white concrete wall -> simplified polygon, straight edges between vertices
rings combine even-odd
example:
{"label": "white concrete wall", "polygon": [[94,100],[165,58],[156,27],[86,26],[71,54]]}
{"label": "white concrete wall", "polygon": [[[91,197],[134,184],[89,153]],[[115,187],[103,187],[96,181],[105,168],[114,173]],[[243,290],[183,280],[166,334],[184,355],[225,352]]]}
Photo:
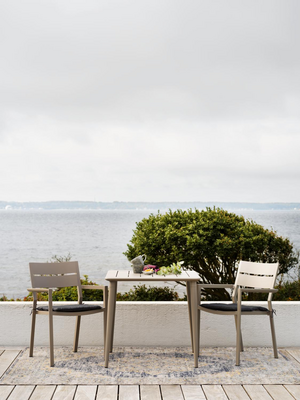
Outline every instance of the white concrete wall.
{"label": "white concrete wall", "polygon": [[[187,302],[117,302],[115,332],[115,345],[148,346],[190,346],[190,338],[187,306]],[[31,324],[31,314],[32,302],[0,302],[0,346],[28,346]],[[273,302],[273,307],[276,311],[275,326],[278,345],[284,347],[300,346],[300,302]],[[201,323],[201,346],[235,346],[235,325],[233,316],[218,316],[202,312]],[[268,317],[262,316],[244,316],[242,320],[242,327],[244,346],[271,346],[271,336]],[[94,315],[83,317],[79,345],[99,345],[103,343],[103,313]],[[55,345],[72,345],[76,317],[54,317],[54,339]],[[37,315],[35,345],[48,345],[48,317],[43,315]]]}

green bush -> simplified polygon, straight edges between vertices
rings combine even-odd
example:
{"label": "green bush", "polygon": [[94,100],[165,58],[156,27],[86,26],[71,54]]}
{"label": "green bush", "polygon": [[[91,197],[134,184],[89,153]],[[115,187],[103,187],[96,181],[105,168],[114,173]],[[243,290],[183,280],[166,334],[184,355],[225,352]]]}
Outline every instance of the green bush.
{"label": "green bush", "polygon": [[278,292],[273,295],[273,300],[276,301],[300,301],[300,279],[290,282],[285,282],[281,283],[281,281],[276,287],[277,290],[278,288]]}
{"label": "green bush", "polygon": [[[78,299],[77,287],[66,287],[64,288],[60,288],[54,291],[52,295],[52,301],[77,301]],[[82,291],[83,297],[83,301],[103,301],[103,291],[99,290],[83,289]],[[97,285],[88,279],[88,275],[84,275],[84,279],[81,280],[82,285]],[[38,293],[38,301],[48,301],[48,293]],[[31,291],[28,296],[24,298],[24,301],[33,301],[33,297]]]}
{"label": "green bush", "polygon": [[[175,292],[173,288],[165,287],[146,287],[146,285],[138,285],[123,294],[117,293],[117,301],[175,301],[180,300],[177,292]],[[183,300],[185,299],[180,299]]]}
{"label": "green bush", "polygon": [[[124,253],[129,261],[140,254],[147,254],[147,263],[159,266],[168,266],[172,263],[183,260],[184,266],[199,273],[201,283],[234,283],[239,260],[263,262],[280,262],[279,273],[282,274],[287,272],[298,264],[298,255],[294,252],[292,243],[286,238],[281,237],[274,231],[266,229],[253,221],[221,209],[213,209],[207,208],[206,210],[170,211],[164,214],[153,214],[137,223],[133,236]],[[207,300],[230,300],[230,295],[224,290],[211,290],[203,290]]]}

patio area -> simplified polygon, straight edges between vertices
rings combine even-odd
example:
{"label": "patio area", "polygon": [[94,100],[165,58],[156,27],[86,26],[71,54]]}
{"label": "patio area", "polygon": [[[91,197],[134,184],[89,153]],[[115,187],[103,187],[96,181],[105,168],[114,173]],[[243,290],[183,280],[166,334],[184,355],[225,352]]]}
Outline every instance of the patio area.
{"label": "patio area", "polygon": [[255,348],[246,348],[241,357],[241,367],[235,367],[234,347],[206,347],[201,349],[198,369],[193,368],[193,358],[188,347],[116,347],[112,355],[109,368],[105,370],[103,347],[80,347],[77,353],[73,353],[71,347],[64,346],[55,348],[55,367],[49,368],[49,350],[47,346],[36,347],[33,359],[28,357],[28,347],[0,347],[0,400],[35,400],[39,399],[48,400],[84,399],[103,400],[167,400],[225,399],[230,400],[246,399],[271,400],[300,399],[300,348],[279,348],[279,359],[274,359],[270,347]]}

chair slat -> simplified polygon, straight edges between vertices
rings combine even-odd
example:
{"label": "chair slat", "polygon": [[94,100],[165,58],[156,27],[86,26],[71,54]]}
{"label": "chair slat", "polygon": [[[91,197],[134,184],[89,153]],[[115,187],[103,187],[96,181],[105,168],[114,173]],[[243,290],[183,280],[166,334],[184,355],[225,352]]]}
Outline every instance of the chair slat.
{"label": "chair slat", "polygon": [[260,276],[239,274],[237,278],[236,283],[237,285],[242,286],[253,288],[273,288],[274,282],[274,277],[268,277]]}
{"label": "chair slat", "polygon": [[32,284],[33,288],[36,287],[54,288],[59,287],[63,287],[78,286],[80,281],[80,277],[77,275],[65,275],[61,276],[31,276]]}
{"label": "chair slat", "polygon": [[239,272],[243,272],[248,273],[263,275],[273,275],[271,276],[277,275],[278,263],[258,263],[243,261],[241,261],[239,267]]}
{"label": "chair slat", "polygon": [[30,271],[33,274],[45,275],[56,274],[78,273],[79,273],[79,268],[77,260],[72,262],[52,263],[29,263]]}

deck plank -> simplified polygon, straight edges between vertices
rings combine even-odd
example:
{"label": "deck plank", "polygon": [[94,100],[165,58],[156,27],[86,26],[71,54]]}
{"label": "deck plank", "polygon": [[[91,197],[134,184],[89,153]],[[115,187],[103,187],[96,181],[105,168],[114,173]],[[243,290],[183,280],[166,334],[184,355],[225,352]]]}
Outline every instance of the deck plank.
{"label": "deck plank", "polygon": [[118,385],[98,385],[97,397],[96,400],[117,400],[118,396]]}
{"label": "deck plank", "polygon": [[294,400],[293,396],[281,385],[264,385],[265,388],[272,397],[275,400]]}
{"label": "deck plank", "polygon": [[300,363],[300,348],[288,348],[286,349],[285,349],[296,361]]}
{"label": "deck plank", "polygon": [[184,397],[185,400],[205,400],[206,398],[202,389],[200,385],[182,385],[181,387]]}
{"label": "deck plank", "polygon": [[140,388],[140,392],[141,400],[161,400],[161,394],[160,390],[159,385],[141,385]]}
{"label": "deck plank", "polygon": [[12,363],[19,354],[21,352],[18,350],[6,350],[1,354],[0,359],[0,377],[2,376]]}
{"label": "deck plank", "polygon": [[244,385],[244,388],[248,394],[251,399],[256,400],[254,399],[265,400],[272,400],[272,398],[268,393],[265,388],[261,385]]}
{"label": "deck plank", "polygon": [[300,400],[300,385],[284,385],[284,386],[289,393],[291,393],[294,398],[294,399],[299,400]]}
{"label": "deck plank", "polygon": [[120,385],[119,388],[119,400],[138,400],[140,399],[139,390],[139,386],[137,385]]}
{"label": "deck plank", "polygon": [[181,386],[179,385],[174,385],[176,384],[172,385],[161,385],[161,391],[163,400],[184,400],[184,398],[183,394],[181,390]]}
{"label": "deck plank", "polygon": [[0,385],[0,400],[6,400],[14,388],[14,386],[12,385]]}
{"label": "deck plank", "polygon": [[228,399],[221,385],[203,385],[202,388],[204,392],[207,399],[208,400],[228,400]]}
{"label": "deck plank", "polygon": [[76,387],[75,385],[67,386],[62,385],[58,385],[56,389],[53,397],[52,400],[73,400],[76,389]]}
{"label": "deck plank", "polygon": [[78,385],[74,399],[75,400],[95,400],[96,396],[97,386],[95,385]]}
{"label": "deck plank", "polygon": [[223,385],[223,388],[226,394],[230,400],[249,400],[249,396],[241,385]]}
{"label": "deck plank", "polygon": [[32,385],[19,385],[21,386],[16,386],[8,398],[8,400],[28,400],[30,397],[35,387]]}
{"label": "deck plank", "polygon": [[31,397],[30,396],[30,400],[51,400],[56,387],[55,385],[39,385],[38,387],[37,385]]}

